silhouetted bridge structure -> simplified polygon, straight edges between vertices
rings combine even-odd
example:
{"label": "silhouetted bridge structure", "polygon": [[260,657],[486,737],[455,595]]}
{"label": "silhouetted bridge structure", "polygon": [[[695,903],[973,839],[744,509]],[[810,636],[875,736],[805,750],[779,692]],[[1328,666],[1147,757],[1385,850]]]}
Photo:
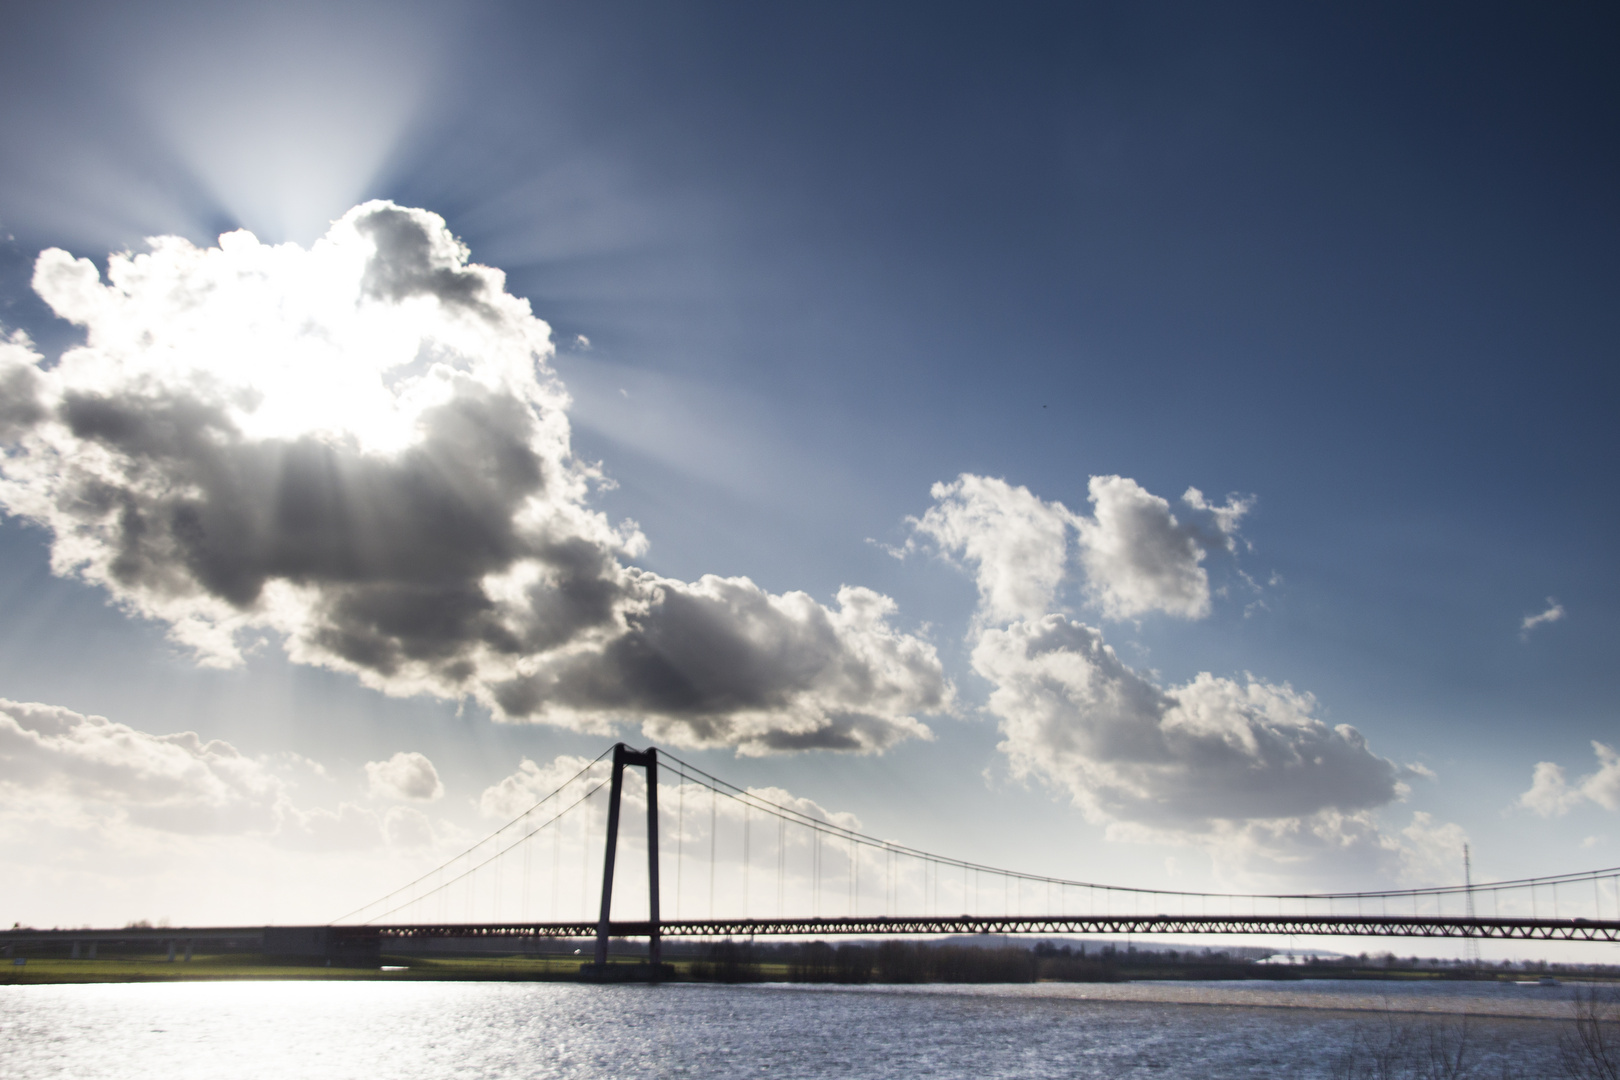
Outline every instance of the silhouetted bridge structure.
{"label": "silhouetted bridge structure", "polygon": [[[608,938],[752,938],[759,937],[836,938],[852,936],[979,935],[1240,935],[1444,938],[1588,942],[1620,942],[1620,920],[1357,916],[1258,916],[1240,917],[1124,916],[1037,916],[999,917],[962,915],[953,917],[908,917],[680,920],[676,921],[610,921]],[[420,924],[347,926],[159,928],[0,931],[0,943],[10,953],[15,947],[70,946],[74,957],[95,958],[97,945],[166,947],[170,959],[188,959],[193,948],[211,945],[252,946],[272,955],[364,962],[386,951],[389,944],[432,940],[535,941],[596,939],[600,933],[599,923],[564,922],[560,923]]]}
{"label": "silhouetted bridge structure", "polygon": [[[1036,916],[998,917],[964,915],[951,917],[905,917],[699,920],[609,922],[610,938],[690,937],[711,938],[951,935],[1148,935],[1171,934],[1459,938],[1610,942],[1620,941],[1620,921],[1446,917],[1264,916],[1237,917],[1127,916]],[[375,926],[382,939],[485,938],[594,938],[600,930],[598,923],[539,923],[531,924],[470,924]]]}
{"label": "silhouetted bridge structure", "polygon": [[[71,944],[74,955],[103,943],[166,945],[169,957],[209,942],[257,945],[267,954],[323,957],[334,962],[368,962],[394,946],[445,940],[525,943],[594,941],[589,969],[605,974],[611,939],[645,939],[656,972],[663,938],[707,939],[946,935],[1234,935],[1594,942],[1620,942],[1620,868],[1536,878],[1399,890],[1304,894],[1238,894],[1128,888],[1021,873],[932,854],[866,835],[811,804],[738,788],[655,748],[639,751],[619,743],[475,846],[402,888],[326,926],[0,930],[3,951]],[[645,917],[613,918],[614,889],[627,768],[646,771],[635,797],[645,808]],[[594,917],[540,920],[524,917],[549,884],[551,911],[564,907],[564,885],[589,907],[591,831],[599,815],[605,828]],[[754,917],[756,863],[768,859],[775,867],[775,917]],[[676,850],[675,918],[665,918],[659,854],[671,840]],[[659,821],[660,764],[675,777],[676,822]],[[709,911],[704,918],[681,918],[681,902],[706,884]],[[722,797],[737,844],[726,858],[719,851]],[[687,880],[688,847],[709,847],[694,888]],[[1005,908],[1035,907],[1036,913],[983,911],[998,882]],[[882,885],[884,913],[865,912],[877,883]],[[717,915],[714,909],[740,895],[741,914]],[[576,832],[568,841],[570,870],[563,870],[564,834]],[[445,918],[453,899],[468,917]],[[473,918],[485,902],[498,917]],[[723,892],[717,880],[723,863],[730,878]],[[1490,900],[1491,916],[1475,910],[1480,899]],[[896,914],[909,904],[924,914]],[[499,917],[515,905],[521,917]],[[843,903],[843,914],[820,913]],[[1552,918],[1539,910],[1550,899]],[[1563,918],[1572,907],[1587,914]],[[605,808],[591,802],[601,792]]]}

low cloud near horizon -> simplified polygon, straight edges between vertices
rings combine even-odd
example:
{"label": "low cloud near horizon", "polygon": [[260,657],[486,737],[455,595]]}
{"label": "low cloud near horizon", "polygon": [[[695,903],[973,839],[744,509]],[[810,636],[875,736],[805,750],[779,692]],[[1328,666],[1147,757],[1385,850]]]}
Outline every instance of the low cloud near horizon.
{"label": "low cloud near horizon", "polygon": [[[301,781],[308,782],[325,775],[319,763],[290,754],[274,758],[246,755],[224,740],[203,740],[193,732],[151,734],[101,716],[86,715],[58,706],[0,699],[0,803],[6,808],[4,825],[13,826],[26,819],[41,825],[129,840],[132,831],[193,837],[259,838],[277,847],[301,850],[347,850],[394,846],[412,848],[433,842],[433,829],[419,810],[406,806],[376,808],[345,801],[330,809],[296,797]],[[438,778],[427,758],[412,754],[395,776],[415,772],[414,791],[423,791],[423,773]]]}

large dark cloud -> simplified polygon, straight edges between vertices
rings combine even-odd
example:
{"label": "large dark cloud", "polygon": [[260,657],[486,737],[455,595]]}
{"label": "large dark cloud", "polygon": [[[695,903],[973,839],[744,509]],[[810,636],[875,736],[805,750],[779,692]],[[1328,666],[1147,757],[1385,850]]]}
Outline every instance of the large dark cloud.
{"label": "large dark cloud", "polygon": [[60,315],[88,328],[88,341],[48,370],[21,338],[0,352],[0,430],[11,446],[0,470],[3,505],[52,529],[56,567],[102,585],[131,610],[171,622],[175,635],[211,663],[237,663],[243,634],[279,631],[294,659],[349,670],[385,692],[475,696],[504,718],[535,718],[598,731],[629,720],[673,742],[733,745],[753,751],[814,747],[872,750],[927,731],[914,716],[949,707],[951,693],[931,646],[889,627],[892,604],[867,590],[845,589],[832,609],[802,594],[771,595],[745,579],[667,580],[626,564],[645,544],[633,527],[615,527],[587,505],[594,472],[570,453],[566,396],[547,366],[550,330],[505,290],[501,273],[473,263],[435,215],[376,202],[352,211],[312,250],[267,247],[240,232],[205,250],[165,237],[147,254],[113,256],[104,285],[92,264],[53,250],[40,255],[35,286]]}

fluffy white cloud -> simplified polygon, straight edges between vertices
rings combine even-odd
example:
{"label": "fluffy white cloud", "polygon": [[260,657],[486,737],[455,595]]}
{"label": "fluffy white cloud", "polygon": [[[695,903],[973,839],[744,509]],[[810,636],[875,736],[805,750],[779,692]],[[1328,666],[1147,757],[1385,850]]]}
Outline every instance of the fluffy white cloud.
{"label": "fluffy white cloud", "polygon": [[1185,684],[1164,688],[1122,663],[1097,630],[1057,615],[985,631],[973,651],[974,670],[995,684],[987,706],[1001,721],[1005,751],[1016,775],[1036,777],[1062,789],[1095,821],[1128,823],[1175,832],[1211,832],[1219,822],[1305,818],[1323,811],[1350,813],[1385,805],[1398,797],[1401,769],[1371,752],[1354,727],[1330,728],[1312,715],[1315,704],[1310,695],[1252,678],[1242,683],[1204,673]]}
{"label": "fluffy white cloud", "polygon": [[[508,820],[528,810],[542,799],[556,791],[592,764],[592,760],[572,755],[559,755],[543,767],[527,757],[521,759],[518,770],[481,792],[479,807],[484,816]],[[584,778],[594,782],[608,775],[612,763],[598,759],[593,770]]]}
{"label": "fluffy white cloud", "polygon": [[1096,476],[1089,480],[1089,498],[1095,509],[1093,518],[1076,518],[1088,595],[1110,618],[1123,619],[1158,611],[1190,619],[1202,618],[1211,610],[1208,574],[1202,563],[1208,549],[1232,549],[1236,527],[1250,504],[1234,497],[1223,506],[1211,506],[1196,488],[1189,488],[1182,499],[1188,511],[1179,519],[1165,498],[1151,494],[1132,479],[1116,476]]}
{"label": "fluffy white cloud", "polygon": [[281,636],[292,659],[345,671],[392,695],[474,696],[503,720],[533,719],[601,732],[628,718],[657,738],[688,745],[734,745],[747,752],[820,747],[873,751],[928,732],[916,715],[948,710],[953,692],[930,645],[889,625],[893,604],[869,590],[844,588],[834,610],[799,592],[773,596],[743,577],[674,581],[626,565],[646,544],[632,522],[616,526],[586,504],[598,471],[572,456],[566,394],[548,366],[551,333],[494,269],[474,264],[437,215],[378,202],[355,208],[308,250],[231,233],[206,250],[174,237],[153,239],[150,253],[113,255],[104,284],[92,262],[52,249],[39,256],[34,287],[59,315],[87,328],[87,342],[48,367],[22,337],[0,346],[0,506],[50,529],[54,570],[104,586],[127,610],[168,622],[173,636],[210,664],[233,665],[264,630]]}
{"label": "fluffy white cloud", "polygon": [[1534,767],[1531,787],[1517,799],[1517,804],[1544,816],[1562,815],[1583,802],[1590,801],[1610,810],[1620,810],[1620,752],[1602,742],[1592,741],[1592,746],[1598,761],[1598,769],[1570,785],[1562,767],[1553,762],[1539,762]]}
{"label": "fluffy white cloud", "polygon": [[1566,613],[1562,605],[1552,597],[1547,598],[1548,607],[1539,613],[1525,616],[1521,621],[1520,635],[1522,639],[1527,640],[1530,632],[1539,626],[1550,624],[1562,620]]}
{"label": "fluffy white cloud", "polygon": [[1348,813],[1325,809],[1309,816],[1240,822],[1216,822],[1208,844],[1221,877],[1253,888],[1296,889],[1302,871],[1316,880],[1332,879],[1345,888],[1364,888],[1370,881],[1385,881],[1413,887],[1463,883],[1462,850],[1468,836],[1458,824],[1437,822],[1428,812],[1414,812],[1407,826],[1396,829],[1385,827],[1374,810]]}
{"label": "fluffy white cloud", "polygon": [[1233,551],[1237,528],[1251,501],[1232,496],[1224,505],[1210,504],[1197,488],[1189,488],[1182,498],[1184,509],[1179,518],[1168,501],[1147,491],[1134,480],[1118,476],[1093,476],[1087,485],[1094,513],[1090,518],[996,478],[963,474],[950,484],[936,483],[931,492],[936,504],[912,523],[916,534],[932,540],[946,555],[959,556],[972,566],[980,594],[979,621],[990,624],[1019,619],[1036,619],[1050,610],[1069,571],[1071,532],[1087,596],[1108,618],[1125,619],[1156,611],[1190,619],[1203,618],[1210,610],[1209,578],[1203,563],[1209,550]]}
{"label": "fluffy white cloud", "polygon": [[[611,761],[605,758],[593,761],[576,755],[559,755],[544,766],[524,757],[515,771],[483,791],[478,806],[485,817],[509,820],[529,810],[542,799],[558,791],[575,778],[579,780],[553,809],[560,812],[594,786],[610,777]],[[705,808],[684,824],[689,838],[705,830],[711,790],[696,783],[682,782],[672,768],[660,772],[659,795],[662,829],[673,830],[676,826],[674,815],[683,798],[688,806]],[[812,800],[776,787],[747,788],[748,793],[760,800],[846,829],[860,830],[860,820],[852,813],[829,811]],[[645,807],[645,774],[638,769],[626,770],[622,797],[627,805]],[[731,822],[741,821],[746,812],[740,802],[727,798],[713,801],[716,817]]]}
{"label": "fluffy white cloud", "polygon": [[961,556],[972,564],[980,596],[979,617],[986,622],[1038,617],[1048,611],[1068,570],[1068,532],[1075,518],[1061,503],[1043,501],[1023,486],[1014,487],[1002,479],[963,474],[951,483],[935,483],[930,492],[936,503],[920,518],[912,521],[915,532],[933,540],[947,554]]}
{"label": "fluffy white cloud", "polygon": [[1464,846],[1469,841],[1466,831],[1458,824],[1437,822],[1429,813],[1419,811],[1414,813],[1412,822],[1400,832],[1401,878],[1406,881],[1427,884],[1462,883],[1463,875],[1462,863]]}
{"label": "fluffy white cloud", "polygon": [[473,839],[445,819],[430,819],[413,805],[375,806],[342,798],[343,784],[314,762],[292,755],[255,756],[190,732],[152,734],[119,722],[53,705],[0,700],[0,859],[8,868],[6,899],[14,918],[40,925],[121,925],[129,919],[171,916],[177,925],[254,925],[271,921],[324,922],[379,891],[379,882],[410,881]]}
{"label": "fluffy white cloud", "polygon": [[1354,867],[1389,878],[1407,877],[1421,859],[1414,837],[1386,832],[1376,813],[1404,795],[1406,778],[1424,773],[1377,756],[1354,727],[1325,725],[1310,694],[1250,676],[1238,680],[1202,673],[1182,685],[1164,686],[1121,662],[1100,631],[1054,611],[1074,555],[1086,597],[1108,618],[1125,619],[1156,611],[1194,620],[1209,614],[1212,594],[1204,561],[1211,551],[1235,551],[1238,526],[1251,503],[1237,496],[1215,505],[1194,487],[1185,491],[1178,509],[1129,478],[1097,475],[1089,480],[1090,517],[1002,481],[967,475],[933,488],[934,505],[914,523],[910,550],[922,536],[974,571],[981,599],[971,638],[973,670],[992,685],[986,709],[998,718],[1011,771],[1060,790],[1115,839],[1197,843],[1212,850],[1227,872],[1249,878],[1286,877],[1307,863]]}
{"label": "fluffy white cloud", "polygon": [[444,787],[431,760],[421,753],[400,751],[385,761],[367,762],[364,767],[368,780],[370,794],[374,797],[406,800],[431,801],[439,799],[444,794]]}
{"label": "fluffy white cloud", "polygon": [[[779,837],[774,823],[765,817],[759,803],[782,807],[810,819],[853,831],[861,830],[861,820],[853,813],[829,810],[812,800],[775,786],[746,788],[755,802],[752,808],[730,796],[715,797],[711,788],[684,780],[668,765],[660,770],[658,792],[663,855],[669,859],[683,846],[690,851],[708,844],[718,834],[726,839],[714,849],[720,862],[739,865],[745,850],[740,842],[746,822],[752,821],[756,853],[774,849]],[[505,822],[520,817],[549,795],[560,795],[528,820],[527,828],[538,830],[556,814],[568,811],[573,822],[581,812],[592,820],[586,831],[595,845],[606,804],[601,797],[573,810],[577,802],[611,777],[611,760],[562,755],[543,765],[525,757],[514,772],[486,788],[478,801],[483,816]],[[625,771],[622,795],[623,812],[637,819],[646,807],[645,773],[634,767]],[[797,826],[787,828],[779,839],[796,855],[808,852],[812,839],[809,833]],[[845,857],[830,844],[822,857],[828,861]],[[809,868],[796,862],[791,872],[798,874]],[[570,824],[567,843],[577,844]],[[628,829],[630,836],[639,834],[639,824]]]}
{"label": "fluffy white cloud", "polygon": [[149,827],[184,833],[272,831],[278,828],[286,802],[286,782],[263,760],[246,757],[226,742],[201,740],[194,732],[152,735],[98,716],[86,716],[61,707],[0,699],[0,784],[8,793],[7,804],[46,802],[73,807],[74,816],[115,815]]}
{"label": "fluffy white cloud", "polygon": [[[321,776],[321,766],[304,759],[251,757],[220,740],[205,741],[193,732],[151,734],[108,719],[56,706],[0,700],[0,818],[37,820],[70,830],[129,838],[131,829],[191,836],[254,837],[279,847],[309,850],[376,848],[389,844],[420,845],[433,830],[419,812],[402,806],[383,811],[344,801],[335,809],[298,805],[293,796],[301,781]],[[389,775],[421,787],[423,777],[405,775],[417,763],[407,760]]]}

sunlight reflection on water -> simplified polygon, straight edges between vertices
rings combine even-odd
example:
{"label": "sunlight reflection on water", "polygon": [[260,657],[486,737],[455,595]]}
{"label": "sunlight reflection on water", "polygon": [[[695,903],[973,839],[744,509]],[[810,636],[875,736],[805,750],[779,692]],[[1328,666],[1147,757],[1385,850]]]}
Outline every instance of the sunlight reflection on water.
{"label": "sunlight reflection on water", "polygon": [[[845,988],[839,992],[782,986],[593,987],[569,984],[248,982],[0,987],[0,1076],[23,1078],[362,1078],[831,1077],[1326,1077],[1334,1054],[1373,1013],[1258,1007],[1241,992],[1314,993],[1326,985],[1127,984],[1123,986]],[[1545,1075],[1558,1028],[1548,1021],[1482,1019],[1474,1022],[1475,1043],[1493,1076],[1501,1062],[1521,1075]],[[1452,988],[1397,988],[1402,1000],[1497,1000],[1514,990],[1484,987],[1457,995]],[[1204,1008],[1177,1002],[1239,1003],[1225,1007]],[[1368,1002],[1379,995],[1356,986]]]}

